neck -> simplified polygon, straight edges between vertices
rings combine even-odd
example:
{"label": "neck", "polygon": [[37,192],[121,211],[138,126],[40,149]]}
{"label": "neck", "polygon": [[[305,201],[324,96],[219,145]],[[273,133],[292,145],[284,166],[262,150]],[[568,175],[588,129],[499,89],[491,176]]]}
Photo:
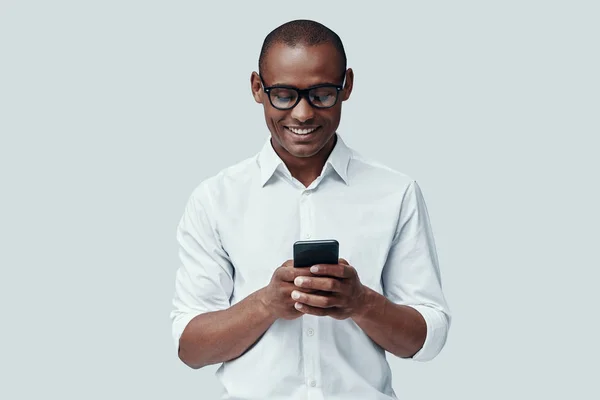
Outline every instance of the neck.
{"label": "neck", "polygon": [[292,176],[302,183],[307,188],[321,173],[326,161],[331,153],[337,142],[337,135],[334,135],[318,153],[309,157],[296,157],[284,150],[275,148],[274,149],[289,170]]}

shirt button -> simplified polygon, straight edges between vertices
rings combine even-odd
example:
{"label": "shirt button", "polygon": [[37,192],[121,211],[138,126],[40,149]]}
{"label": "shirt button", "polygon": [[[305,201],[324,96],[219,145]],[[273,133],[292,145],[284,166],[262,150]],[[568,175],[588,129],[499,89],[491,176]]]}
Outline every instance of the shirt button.
{"label": "shirt button", "polygon": [[316,386],[316,382],[315,380],[311,380],[310,379],[309,384],[311,387],[315,387]]}
{"label": "shirt button", "polygon": [[310,239],[311,236],[310,233],[306,233],[308,234],[305,234],[305,238],[308,239]]}
{"label": "shirt button", "polygon": [[314,330],[311,328],[310,327],[307,331],[307,335],[309,336],[313,336],[314,334]]}

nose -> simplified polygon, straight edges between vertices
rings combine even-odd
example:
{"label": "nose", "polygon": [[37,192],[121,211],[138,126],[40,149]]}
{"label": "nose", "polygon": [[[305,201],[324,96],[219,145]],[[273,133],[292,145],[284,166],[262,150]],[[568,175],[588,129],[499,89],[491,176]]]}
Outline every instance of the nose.
{"label": "nose", "polygon": [[291,117],[300,122],[306,122],[314,117],[314,109],[303,96],[300,101],[292,110]]}

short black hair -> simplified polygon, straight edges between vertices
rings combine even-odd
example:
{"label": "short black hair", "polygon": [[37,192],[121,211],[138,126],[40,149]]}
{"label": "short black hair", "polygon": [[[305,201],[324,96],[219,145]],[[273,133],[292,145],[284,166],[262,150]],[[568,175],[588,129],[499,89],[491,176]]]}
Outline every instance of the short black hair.
{"label": "short black hair", "polygon": [[344,47],[340,38],[334,31],[322,24],[315,21],[302,19],[291,21],[277,27],[266,36],[261,49],[258,65],[260,74],[264,71],[266,55],[271,47],[277,43],[282,43],[291,47],[302,45],[310,46],[328,43],[332,44],[341,56],[342,60],[342,74],[346,72],[347,59]]}

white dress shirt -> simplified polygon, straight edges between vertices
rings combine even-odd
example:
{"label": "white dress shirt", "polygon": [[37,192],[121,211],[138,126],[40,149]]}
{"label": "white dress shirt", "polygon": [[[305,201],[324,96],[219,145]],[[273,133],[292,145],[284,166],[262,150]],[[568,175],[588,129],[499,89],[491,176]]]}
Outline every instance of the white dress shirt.
{"label": "white dress shirt", "polygon": [[[422,314],[427,324],[426,342],[413,359],[419,361],[432,360],[445,344],[451,317],[443,294],[435,245],[424,199],[417,183],[406,175],[364,158],[348,147],[339,135],[337,143],[319,177],[307,188],[295,179],[273,149],[269,139],[258,154],[224,170],[199,184],[190,197],[177,230],[181,263],[176,275],[176,285],[171,316],[173,337],[176,347],[187,324],[197,315],[227,308],[268,284],[275,269],[293,257],[293,243],[298,240],[319,239],[337,239],[340,244],[340,256],[356,269],[362,283],[396,303],[412,306]],[[303,399],[318,400],[372,400],[397,399],[391,384],[391,373],[384,350],[369,338],[352,319],[338,320],[328,317],[305,315],[294,320],[277,320],[257,343],[239,358],[222,364],[216,374],[225,389],[222,399],[249,400]]]}

